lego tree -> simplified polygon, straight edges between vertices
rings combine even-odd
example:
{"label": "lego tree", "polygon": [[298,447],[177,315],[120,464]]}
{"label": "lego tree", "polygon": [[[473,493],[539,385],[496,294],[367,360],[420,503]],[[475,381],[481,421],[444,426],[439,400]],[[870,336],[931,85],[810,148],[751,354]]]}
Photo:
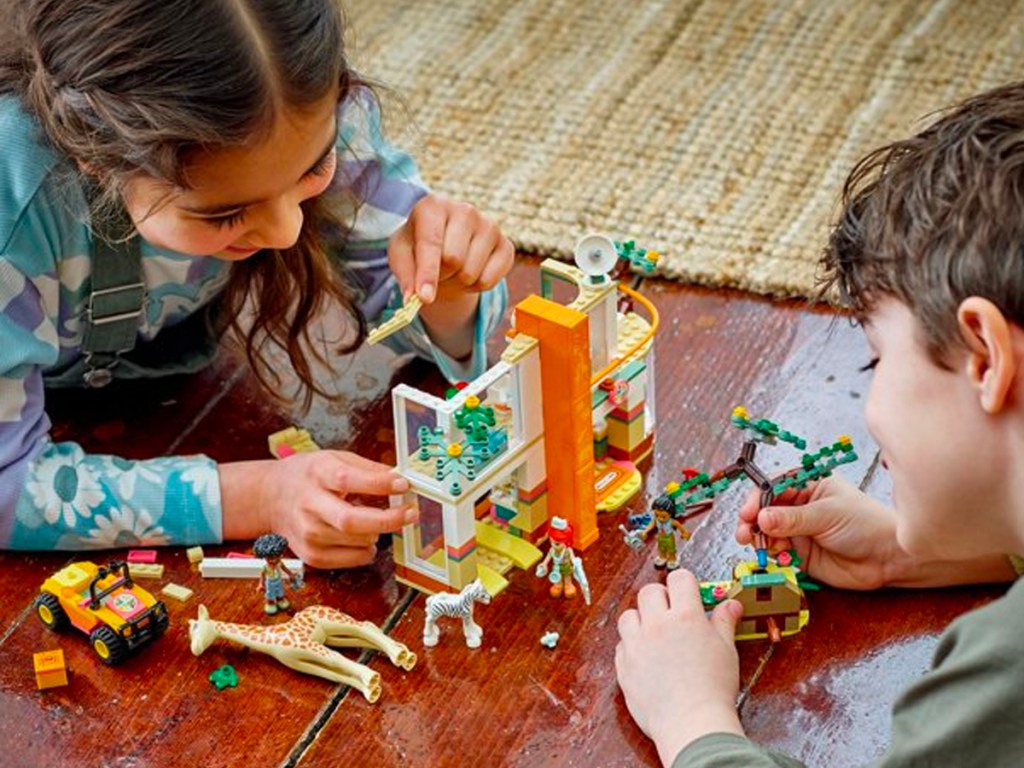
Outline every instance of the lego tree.
{"label": "lego tree", "polygon": [[[799,466],[770,477],[756,464],[755,455],[759,444],[775,445],[779,442],[787,443],[802,451],[806,448],[806,441],[797,435],[782,429],[776,423],[763,419],[752,420],[742,406],[733,409],[731,423],[746,435],[739,457],[733,463],[711,475],[693,470],[684,470],[685,480],[681,483],[673,482],[668,484],[664,494],[654,501],[655,508],[671,509],[674,517],[681,520],[740,480],[748,479],[760,489],[760,509],[769,506],[776,496],[789,489],[802,489],[812,482],[829,476],[836,467],[856,460],[857,456],[850,438],[845,436],[815,452],[802,454]],[[755,526],[754,533],[758,567],[763,569],[768,565],[767,538]]]}

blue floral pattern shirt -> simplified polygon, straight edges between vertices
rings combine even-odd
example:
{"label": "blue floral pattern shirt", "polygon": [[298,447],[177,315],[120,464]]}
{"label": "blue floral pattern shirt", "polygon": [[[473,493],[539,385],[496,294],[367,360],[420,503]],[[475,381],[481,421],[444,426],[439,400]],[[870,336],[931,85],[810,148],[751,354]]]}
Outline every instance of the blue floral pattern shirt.
{"label": "blue floral pattern shirt", "polygon": [[[222,539],[221,499],[216,463],[204,456],[176,456],[133,461],[113,456],[87,454],[76,442],[52,442],[45,406],[45,380],[81,359],[82,322],[91,288],[91,236],[83,190],[68,166],[43,140],[38,126],[13,97],[0,97],[0,472],[0,548],[25,550],[106,548],[141,545],[217,543]],[[345,185],[360,205],[354,206],[343,259],[363,290],[362,311],[374,323],[399,292],[387,265],[387,238],[404,222],[415,202],[428,192],[411,157],[384,141],[378,107],[369,92],[359,91],[339,107],[339,168],[333,184]],[[159,249],[141,242],[141,272],[148,294],[138,329],[138,343],[143,344],[206,306],[225,285],[231,264],[212,257],[194,257]],[[501,320],[508,299],[503,284],[482,295],[476,322],[474,352],[468,361],[454,361],[433,345],[419,321],[387,340],[390,347],[434,360],[449,380],[475,378],[486,366],[485,340]]]}

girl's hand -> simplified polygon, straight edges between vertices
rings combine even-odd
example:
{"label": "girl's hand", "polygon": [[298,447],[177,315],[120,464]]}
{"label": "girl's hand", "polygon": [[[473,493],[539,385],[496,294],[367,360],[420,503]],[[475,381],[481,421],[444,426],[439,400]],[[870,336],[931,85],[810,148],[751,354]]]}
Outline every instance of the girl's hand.
{"label": "girl's hand", "polygon": [[686,745],[703,735],[713,732],[728,732],[743,735],[735,707],[739,686],[739,666],[734,641],[735,627],[742,613],[742,606],[733,599],[717,605],[710,618],[705,615],[696,578],[683,568],[668,574],[667,585],[656,583],[645,585],[638,594],[637,607],[623,613],[617,622],[620,639],[615,652],[616,673],[629,711],[641,730],[655,742],[663,764],[669,766]]}
{"label": "girl's hand", "polygon": [[376,496],[403,493],[409,489],[409,483],[386,465],[344,451],[325,450],[315,452],[294,454],[286,459],[268,462],[261,480],[257,503],[267,522],[267,529],[287,538],[291,550],[306,563],[316,568],[340,568],[360,566],[372,562],[376,553],[376,541],[381,534],[393,532],[418,519],[418,511],[410,505],[382,509],[354,503],[348,497],[353,494]]}
{"label": "girl's hand", "polygon": [[511,269],[514,258],[514,247],[497,226],[470,204],[431,194],[418,201],[405,224],[391,237],[388,250],[390,266],[405,299],[415,293],[428,305],[435,301],[446,301],[471,293],[478,293],[494,287]]}

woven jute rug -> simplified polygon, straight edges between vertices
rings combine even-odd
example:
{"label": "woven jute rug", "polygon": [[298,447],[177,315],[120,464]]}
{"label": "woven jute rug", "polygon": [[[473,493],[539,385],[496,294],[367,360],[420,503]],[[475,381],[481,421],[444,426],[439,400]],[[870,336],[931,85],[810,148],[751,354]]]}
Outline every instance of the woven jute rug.
{"label": "woven jute rug", "polygon": [[501,222],[522,251],[568,257],[579,236],[592,230],[663,252],[662,273],[675,279],[777,295],[804,295],[813,287],[816,262],[836,210],[842,180],[858,158],[871,148],[921,128],[923,116],[984,88],[1024,77],[1024,0],[735,0],[348,0],[351,57],[361,72],[390,86],[402,99],[386,98],[392,138],[416,154],[426,179],[440,192],[470,200]]}

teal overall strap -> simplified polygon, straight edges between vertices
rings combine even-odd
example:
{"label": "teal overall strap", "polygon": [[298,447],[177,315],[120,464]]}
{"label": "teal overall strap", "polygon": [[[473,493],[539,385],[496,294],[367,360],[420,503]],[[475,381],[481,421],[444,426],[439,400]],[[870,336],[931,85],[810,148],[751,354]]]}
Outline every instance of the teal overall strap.
{"label": "teal overall strap", "polygon": [[93,215],[92,284],[86,312],[82,343],[87,369],[83,376],[86,386],[103,387],[113,379],[112,368],[117,365],[120,355],[134,348],[146,296],[145,286],[141,279],[140,237],[136,234],[125,240],[125,233],[132,231],[133,227],[124,209],[120,207],[112,216]]}

